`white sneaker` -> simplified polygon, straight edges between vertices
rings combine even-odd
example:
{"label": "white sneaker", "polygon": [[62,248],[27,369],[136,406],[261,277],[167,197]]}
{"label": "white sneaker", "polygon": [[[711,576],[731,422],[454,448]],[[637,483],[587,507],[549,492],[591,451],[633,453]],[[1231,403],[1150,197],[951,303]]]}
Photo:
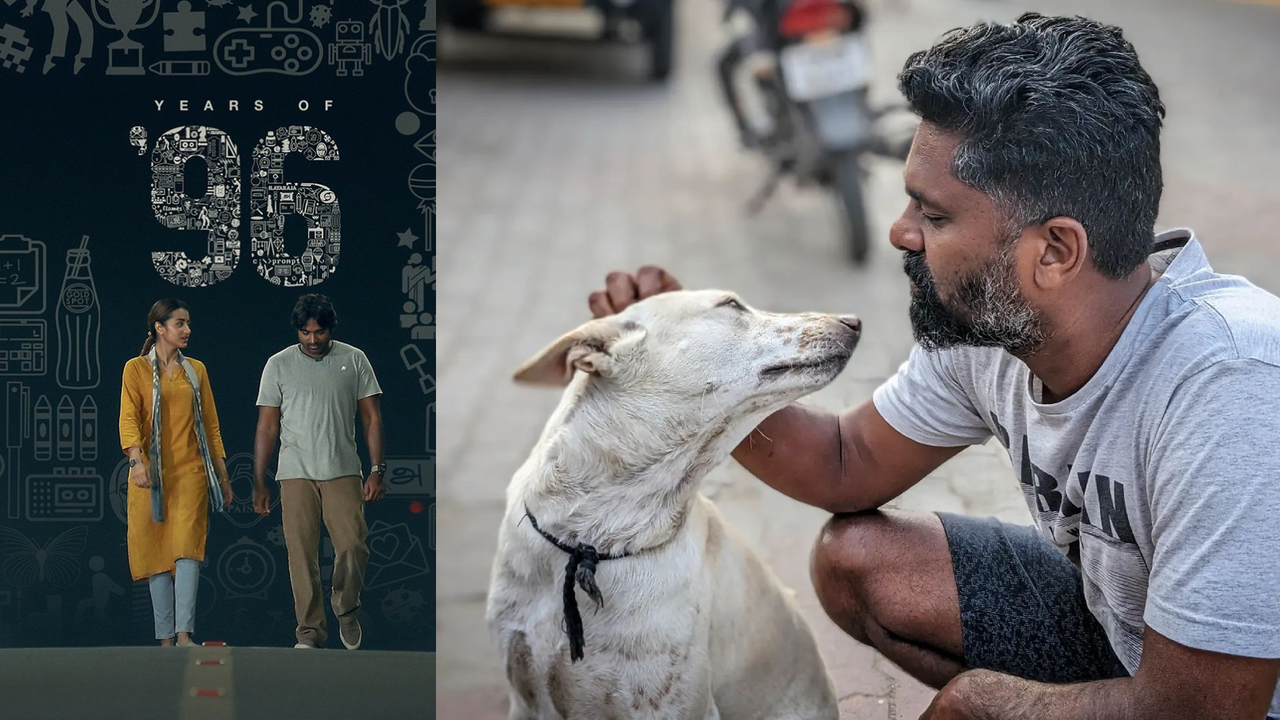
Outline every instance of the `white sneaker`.
{"label": "white sneaker", "polygon": [[308,642],[300,641],[294,645],[294,649],[316,649],[315,645]]}

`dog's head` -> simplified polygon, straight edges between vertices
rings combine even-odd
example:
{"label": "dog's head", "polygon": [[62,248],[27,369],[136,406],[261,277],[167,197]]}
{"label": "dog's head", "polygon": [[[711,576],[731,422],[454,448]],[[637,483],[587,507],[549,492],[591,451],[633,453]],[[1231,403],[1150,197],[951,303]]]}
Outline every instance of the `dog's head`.
{"label": "dog's head", "polygon": [[656,423],[676,423],[685,427],[716,419],[735,420],[764,411],[771,412],[829,383],[843,370],[860,336],[860,322],[853,316],[769,313],[752,308],[731,291],[705,290],[665,292],[629,306],[621,313],[588,322],[561,337],[521,366],[514,376],[518,382],[560,386],[568,384],[577,370],[587,374],[588,387],[639,403]]}

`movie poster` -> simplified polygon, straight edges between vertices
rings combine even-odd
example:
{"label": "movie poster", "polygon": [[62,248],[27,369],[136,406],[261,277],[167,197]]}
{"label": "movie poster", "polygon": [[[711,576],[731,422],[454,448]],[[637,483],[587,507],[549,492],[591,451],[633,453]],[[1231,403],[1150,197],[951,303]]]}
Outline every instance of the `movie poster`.
{"label": "movie poster", "polygon": [[[360,611],[365,649],[435,650],[435,6],[418,0],[0,0],[0,488],[0,647],[154,644],[149,584],[131,579],[126,542],[127,467],[119,430],[123,367],[141,352],[149,307],[159,298],[179,298],[190,307],[191,335],[186,355],[204,362],[216,404],[235,499],[225,512],[211,511],[198,589],[194,638],[237,646],[293,646],[295,622],[274,455],[268,473],[273,509],[265,518],[252,510],[253,460],[259,383],[268,357],[299,342],[289,315],[297,298],[313,291],[331,298],[340,320],[333,338],[365,351],[381,388],[387,496],[364,506],[369,556]],[[332,647],[341,647],[328,600],[335,550],[323,532],[317,552]],[[359,417],[355,432],[363,474],[371,463]]]}

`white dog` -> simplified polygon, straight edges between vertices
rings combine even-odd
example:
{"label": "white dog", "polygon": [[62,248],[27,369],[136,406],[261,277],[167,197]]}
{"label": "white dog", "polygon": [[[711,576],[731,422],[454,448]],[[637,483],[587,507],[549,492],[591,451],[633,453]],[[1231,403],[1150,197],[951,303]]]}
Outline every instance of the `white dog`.
{"label": "white dog", "polygon": [[510,718],[518,720],[646,718],[836,720],[836,697],[811,631],[800,615],[794,596],[724,522],[714,505],[698,492],[700,482],[764,417],[833,380],[844,368],[860,335],[857,318],[814,314],[771,314],[752,309],[730,292],[680,291],[653,296],[613,316],[590,321],[554,342],[518,370],[516,381],[569,386],[529,457],[510,483],[488,600],[487,617],[512,685]]}

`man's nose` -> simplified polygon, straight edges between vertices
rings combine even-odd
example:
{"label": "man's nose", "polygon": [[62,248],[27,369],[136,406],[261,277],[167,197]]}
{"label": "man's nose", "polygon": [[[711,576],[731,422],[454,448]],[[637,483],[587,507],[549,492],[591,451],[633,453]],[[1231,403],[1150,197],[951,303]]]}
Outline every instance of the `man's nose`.
{"label": "man's nose", "polygon": [[897,250],[918,252],[923,250],[923,239],[918,225],[909,220],[904,212],[890,227],[890,242]]}

